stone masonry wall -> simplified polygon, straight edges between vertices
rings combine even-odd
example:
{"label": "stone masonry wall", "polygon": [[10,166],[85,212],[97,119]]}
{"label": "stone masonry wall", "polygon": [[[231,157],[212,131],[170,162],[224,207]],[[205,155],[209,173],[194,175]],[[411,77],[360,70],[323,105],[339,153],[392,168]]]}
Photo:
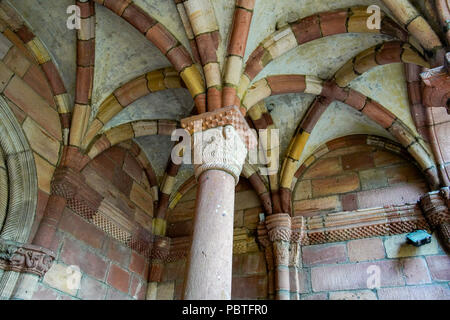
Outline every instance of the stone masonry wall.
{"label": "stone masonry wall", "polygon": [[[108,150],[92,161],[82,172],[86,179],[87,184],[102,196],[102,204],[106,201],[110,204],[104,212],[117,228],[115,233],[105,228],[101,229],[96,225],[86,220],[68,207],[65,208],[57,228],[55,239],[51,248],[57,255],[55,263],[42,280],[40,280],[31,299],[145,299],[147,285],[149,265],[148,254],[130,249],[130,237],[138,233],[143,234],[151,241],[151,234],[153,210],[153,202],[150,192],[150,186],[141,167],[129,150],[117,146]],[[78,267],[81,273],[80,283],[78,287],[76,277],[70,266]]]}
{"label": "stone masonry wall", "polygon": [[[428,299],[432,300],[450,299],[450,258],[445,253],[434,235],[431,243],[418,248],[411,245],[406,244],[405,234],[388,237],[379,237],[318,245],[306,246],[302,248],[302,256],[303,268],[299,273],[301,292],[301,299],[326,300],[351,300],[355,299],[390,300]],[[379,269],[380,283],[380,288],[371,288],[371,284],[376,284],[368,279]]]}

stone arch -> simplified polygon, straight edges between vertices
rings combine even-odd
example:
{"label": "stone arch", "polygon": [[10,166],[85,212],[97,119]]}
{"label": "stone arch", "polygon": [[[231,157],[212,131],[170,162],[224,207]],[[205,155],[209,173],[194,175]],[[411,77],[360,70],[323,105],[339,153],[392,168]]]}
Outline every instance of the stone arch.
{"label": "stone arch", "polygon": [[[3,159],[5,172],[3,180],[7,180],[8,188],[0,190],[0,201],[6,200],[6,211],[0,225],[0,239],[17,243],[26,243],[29,237],[35,216],[37,204],[38,187],[37,182],[37,173],[32,151],[20,125],[4,99],[0,96],[0,152]],[[0,296],[9,297],[14,289],[19,277],[19,273],[11,271],[0,271]]]}

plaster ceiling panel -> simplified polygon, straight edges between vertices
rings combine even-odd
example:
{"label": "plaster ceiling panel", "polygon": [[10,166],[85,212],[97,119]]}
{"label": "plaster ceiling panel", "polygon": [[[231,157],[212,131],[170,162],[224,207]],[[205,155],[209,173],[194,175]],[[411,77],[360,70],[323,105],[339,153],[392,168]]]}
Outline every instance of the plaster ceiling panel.
{"label": "plaster ceiling panel", "polygon": [[153,93],[139,99],[123,110],[109,122],[105,125],[105,130],[119,125],[125,123],[138,120],[155,120],[159,119],[176,120],[180,121],[181,119],[189,116],[193,107],[193,100],[187,89],[179,89],[171,89]]}
{"label": "plaster ceiling panel", "polygon": [[368,96],[381,104],[403,121],[417,136],[418,134],[410,112],[409,101],[403,64],[397,63],[398,64],[393,64],[377,67],[357,78],[350,83],[350,87]]}
{"label": "plaster ceiling panel", "polygon": [[315,96],[311,94],[287,94],[278,96],[270,97],[265,100],[266,106],[270,113],[277,129],[279,129],[280,147],[280,162],[283,158],[290,141],[297,127],[313,100]]}
{"label": "plaster ceiling panel", "polygon": [[151,16],[162,24],[176,37],[178,41],[184,45],[187,50],[191,53],[191,48],[182,23],[175,5],[175,1],[171,0],[134,0],[133,2],[141,8]]}
{"label": "plaster ceiling panel", "polygon": [[171,151],[174,143],[169,136],[153,135],[149,136],[144,136],[133,139],[139,144],[146,154],[148,158],[160,183],[164,174]]}
{"label": "plaster ceiling panel", "polygon": [[339,102],[333,102],[323,114],[314,128],[302,154],[299,163],[300,165],[306,159],[319,147],[325,143],[336,138],[356,134],[368,134],[381,136],[395,141],[395,138],[385,129],[367,117],[346,104]]}
{"label": "plaster ceiling panel", "polygon": [[95,65],[94,88],[92,97],[93,115],[95,114],[100,103],[112,92],[123,84],[147,72],[160,68],[170,66],[169,62],[162,54],[148,39],[132,26],[103,6],[96,5],[96,16],[97,20],[96,35],[96,54]]}
{"label": "plaster ceiling panel", "polygon": [[325,0],[284,0],[280,1],[266,0],[260,0],[256,2],[246,51],[244,61],[247,61],[248,57],[263,40],[276,30],[277,23],[281,26],[285,25],[286,21],[291,22],[311,15],[316,13],[355,6],[361,6],[378,5],[383,11],[387,11],[381,0],[337,0],[333,1]]}
{"label": "plaster ceiling panel", "polygon": [[68,6],[75,4],[73,0],[17,0],[15,1],[7,1],[11,6],[15,8],[22,17],[31,28],[33,32],[43,43],[51,55],[60,73],[67,91],[70,97],[70,107],[72,107],[74,98],[76,77],[76,30],[71,30],[67,28],[67,20],[69,15],[66,13]]}

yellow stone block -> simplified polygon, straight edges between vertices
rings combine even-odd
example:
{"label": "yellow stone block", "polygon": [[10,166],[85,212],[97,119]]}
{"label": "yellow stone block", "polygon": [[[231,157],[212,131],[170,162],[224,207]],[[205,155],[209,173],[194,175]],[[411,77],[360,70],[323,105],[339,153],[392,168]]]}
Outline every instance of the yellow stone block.
{"label": "yellow stone block", "polygon": [[23,129],[32,149],[45,159],[51,163],[51,164],[56,165],[58,161],[60,145],[59,141],[55,139],[42,128],[34,121],[28,116],[23,124]]}
{"label": "yellow stone block", "polygon": [[304,131],[299,135],[298,133],[293,144],[292,148],[289,153],[289,156],[295,160],[299,160],[299,159],[308,140],[310,135],[308,132]]}
{"label": "yellow stone block", "polygon": [[153,200],[150,194],[138,184],[134,181],[132,187],[130,194],[130,200],[132,201],[138,206],[145,212],[149,215],[153,217]]}
{"label": "yellow stone block", "polygon": [[166,231],[166,227],[167,223],[166,220],[160,218],[156,218],[152,220],[153,228],[153,234],[156,235],[161,235],[159,236],[165,235]]}
{"label": "yellow stone block", "polygon": [[46,161],[36,153],[33,153],[35,161],[37,173],[38,185],[39,189],[49,194],[51,193],[51,182],[55,169],[55,167],[50,164],[50,163]]}
{"label": "yellow stone block", "polygon": [[105,132],[105,134],[112,146],[124,141],[131,139],[134,137],[134,132],[132,127],[130,123],[127,123],[114,128]]}
{"label": "yellow stone block", "polygon": [[166,88],[164,80],[165,76],[162,70],[158,70],[147,73],[147,79],[148,87],[151,92],[155,92],[165,90]]}
{"label": "yellow stone block", "polygon": [[193,98],[194,97],[198,96],[197,95],[205,92],[205,85],[202,77],[200,73],[195,65],[185,68],[181,73],[181,77],[186,85]]}
{"label": "yellow stone block", "polygon": [[123,108],[118,101],[116,97],[112,94],[106,98],[99,108],[99,110],[96,117],[97,118],[104,124],[105,124],[122,110]]}
{"label": "yellow stone block", "polygon": [[297,161],[287,158],[284,165],[283,172],[280,185],[283,188],[291,188],[292,182],[292,180],[295,174],[297,167]]}

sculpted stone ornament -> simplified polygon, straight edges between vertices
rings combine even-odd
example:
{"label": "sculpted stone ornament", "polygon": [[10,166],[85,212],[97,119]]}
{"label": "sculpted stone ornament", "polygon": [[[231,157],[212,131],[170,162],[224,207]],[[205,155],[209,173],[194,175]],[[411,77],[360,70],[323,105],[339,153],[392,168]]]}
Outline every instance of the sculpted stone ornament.
{"label": "sculpted stone ornament", "polygon": [[12,271],[24,273],[31,273],[43,277],[50,268],[55,258],[54,253],[49,250],[39,246],[18,243],[11,241],[0,240],[0,269],[7,271]]}
{"label": "sculpted stone ornament", "polygon": [[425,85],[423,89],[423,102],[426,107],[442,107],[446,108],[448,113],[450,113],[450,75],[449,71],[450,61],[450,53],[447,53],[445,59],[445,65],[437,68],[431,69],[421,74],[422,81]]}
{"label": "sculpted stone ornament", "polygon": [[[225,171],[230,174],[235,178],[237,185],[247,153],[247,150],[238,133],[230,124],[226,126],[213,128],[202,132],[197,132],[193,134],[194,165],[195,173],[197,179],[204,171],[213,169]],[[201,159],[201,164],[197,164],[197,159]]]}

